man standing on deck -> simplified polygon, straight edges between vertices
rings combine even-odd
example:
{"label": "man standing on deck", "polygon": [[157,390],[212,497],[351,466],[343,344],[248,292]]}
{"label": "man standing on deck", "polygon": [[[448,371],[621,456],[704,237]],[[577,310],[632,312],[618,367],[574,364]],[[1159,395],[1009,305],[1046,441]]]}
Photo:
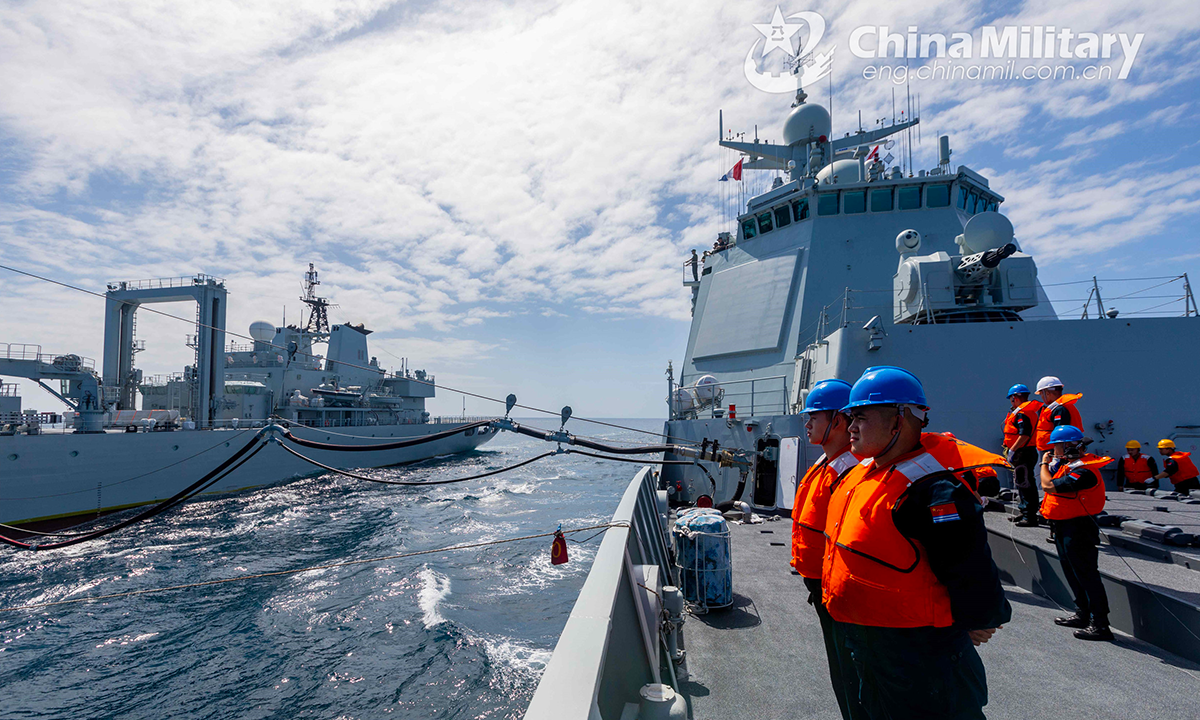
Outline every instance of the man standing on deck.
{"label": "man standing on deck", "polygon": [[834,620],[835,639],[844,647],[860,679],[857,687],[846,689],[858,697],[869,719],[984,719],[982,708],[987,702],[986,674],[975,646],[988,641],[999,627],[1010,620],[1012,612],[990,554],[980,504],[954,473],[983,465],[1006,465],[1002,457],[936,433],[923,433],[928,407],[920,381],[910,373],[897,367],[872,367],[853,386],[849,401],[851,452],[865,459],[848,473],[831,496],[826,523],[827,540],[822,583],[827,610]]}
{"label": "man standing on deck", "polygon": [[1064,426],[1054,429],[1049,439],[1054,451],[1045,454],[1042,464],[1040,482],[1045,494],[1041,508],[1043,516],[1050,521],[1060,562],[1078,609],[1074,615],[1054,619],[1057,625],[1077,629],[1073,636],[1080,639],[1095,641],[1112,641],[1113,637],[1108,620],[1109,607],[1098,565],[1099,526],[1095,518],[1104,508],[1106,500],[1105,487],[1099,470],[1112,462],[1111,458],[1084,453],[1085,440],[1082,432],[1074,426]]}
{"label": "man standing on deck", "polygon": [[1041,466],[1041,456],[1052,449],[1049,440],[1050,434],[1055,428],[1068,425],[1074,426],[1082,432],[1083,428],[1082,418],[1075,404],[1083,394],[1064,395],[1062,381],[1057,376],[1045,376],[1038,382],[1036,392],[1040,397],[1043,405],[1039,413],[1035,433],[1035,444],[1039,457],[1039,464],[1036,470],[1036,476],[1040,478]]}
{"label": "man standing on deck", "polygon": [[1037,516],[1040,499],[1037,482],[1034,472],[1038,459],[1038,452],[1033,443],[1033,433],[1042,405],[1038,402],[1029,400],[1029,387],[1019,383],[1009,388],[1010,412],[1006,415],[1003,431],[1003,443],[1008,462],[1013,468],[1014,484],[1018,492],[1018,509],[1020,517],[1016,524],[1021,527],[1036,527],[1038,523]]}
{"label": "man standing on deck", "polygon": [[1127,456],[1118,463],[1116,469],[1116,484],[1119,491],[1126,488],[1143,490],[1158,487],[1158,479],[1154,476],[1158,474],[1157,464],[1153,458],[1141,453],[1141,444],[1136,440],[1131,440],[1126,443]]}
{"label": "man standing on deck", "polygon": [[822,563],[825,552],[825,535],[826,513],[831,493],[845,474],[857,464],[857,459],[850,453],[849,418],[840,411],[849,401],[851,386],[847,381],[834,379],[818,382],[808,394],[802,412],[808,416],[805,427],[809,443],[821,446],[825,453],[807,472],[799,484],[793,506],[792,549],[792,566],[801,577],[809,593],[808,602],[814,606],[820,623],[827,655],[831,681],[843,720],[866,718],[854,695],[847,696],[846,687],[858,684],[853,667],[844,667],[833,636],[832,621],[824,606],[821,587]]}

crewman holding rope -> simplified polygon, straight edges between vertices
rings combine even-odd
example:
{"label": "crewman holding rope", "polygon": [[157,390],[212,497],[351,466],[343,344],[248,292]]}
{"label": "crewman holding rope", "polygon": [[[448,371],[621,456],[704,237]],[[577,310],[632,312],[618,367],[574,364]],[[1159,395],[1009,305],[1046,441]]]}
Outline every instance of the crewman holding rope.
{"label": "crewman holding rope", "polygon": [[1164,456],[1164,471],[1153,476],[1155,480],[1169,477],[1175,491],[1179,496],[1188,497],[1193,489],[1200,490],[1200,474],[1194,462],[1190,460],[1190,453],[1178,451],[1173,441],[1169,439],[1162,439],[1158,444],[1160,455]]}
{"label": "crewman holding rope", "polygon": [[1002,457],[937,433],[923,433],[929,408],[919,379],[897,367],[872,367],[853,385],[849,401],[851,452],[866,459],[851,469],[832,494],[826,520],[827,540],[822,582],[827,610],[834,621],[835,638],[844,646],[860,679],[847,693],[858,697],[867,717],[874,719],[983,718],[982,707],[987,704],[986,673],[975,646],[988,641],[1012,614],[990,553],[980,503],[955,474],[984,465],[1007,466]]}
{"label": "crewman holding rope", "polygon": [[821,446],[825,453],[807,472],[799,484],[793,506],[792,549],[792,566],[801,577],[809,593],[808,602],[814,606],[820,623],[827,655],[831,682],[843,719],[848,720],[865,717],[854,696],[847,696],[846,687],[858,684],[853,667],[843,667],[842,658],[833,636],[832,621],[824,606],[821,587],[822,563],[825,552],[825,535],[826,513],[832,491],[844,475],[858,463],[850,451],[849,417],[840,411],[849,401],[851,386],[847,381],[834,379],[818,382],[808,394],[802,412],[808,416],[805,427],[809,443]]}
{"label": "crewman holding rope", "polygon": [[1050,521],[1060,562],[1073,595],[1077,609],[1074,615],[1055,619],[1055,624],[1076,629],[1075,637],[1084,640],[1114,640],[1108,621],[1109,605],[1098,568],[1099,526],[1095,518],[1104,508],[1106,499],[1105,488],[1100,469],[1112,462],[1111,458],[1084,453],[1085,439],[1082,432],[1074,426],[1065,426],[1054,429],[1049,440],[1054,450],[1043,457],[1040,483],[1045,493],[1041,509],[1042,515]]}

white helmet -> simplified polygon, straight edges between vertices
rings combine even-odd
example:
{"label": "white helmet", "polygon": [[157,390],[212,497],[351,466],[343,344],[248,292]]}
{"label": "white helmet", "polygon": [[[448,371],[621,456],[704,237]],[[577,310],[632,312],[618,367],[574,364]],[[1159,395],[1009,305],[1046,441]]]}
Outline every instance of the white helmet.
{"label": "white helmet", "polygon": [[1056,387],[1060,388],[1064,386],[1059,378],[1055,376],[1045,376],[1038,381],[1035,392],[1040,393],[1044,390]]}

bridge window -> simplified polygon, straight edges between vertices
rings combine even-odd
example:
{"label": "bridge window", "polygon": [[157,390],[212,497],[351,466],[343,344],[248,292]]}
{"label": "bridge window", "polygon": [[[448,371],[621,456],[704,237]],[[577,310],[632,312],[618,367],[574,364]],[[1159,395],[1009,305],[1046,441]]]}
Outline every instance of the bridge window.
{"label": "bridge window", "polygon": [[926,206],[930,208],[948,206],[950,202],[950,185],[938,184],[940,185],[929,185],[926,189]]}
{"label": "bridge window", "polygon": [[807,219],[809,216],[809,207],[807,199],[800,199],[802,200],[795,201],[791,204],[793,213],[794,220],[798,222]]}
{"label": "bridge window", "polygon": [[971,214],[975,214],[977,211],[977,206],[979,202],[979,196],[973,191],[969,193],[968,198],[966,211]]}
{"label": "bridge window", "polygon": [[967,188],[964,186],[960,186],[959,189],[957,205],[958,208],[965,210],[967,202],[968,192]]}
{"label": "bridge window", "polygon": [[825,216],[836,215],[838,212],[838,196],[836,192],[818,194],[818,216]]}
{"label": "bridge window", "polygon": [[849,191],[843,193],[843,211],[848,214],[856,214],[866,212],[866,193],[864,189],[857,191]]}
{"label": "bridge window", "polygon": [[900,210],[920,209],[921,190],[920,186],[898,187],[898,206]]}
{"label": "bridge window", "polygon": [[764,234],[774,229],[772,218],[772,214],[770,211],[761,213],[757,216],[760,233]]}
{"label": "bridge window", "polygon": [[988,203],[987,208],[988,211],[994,212],[998,211],[998,202],[993,200]]}
{"label": "bridge window", "polygon": [[870,199],[870,206],[871,212],[885,212],[893,210],[893,188],[877,188],[871,190]]}
{"label": "bridge window", "polygon": [[743,239],[747,240],[753,238],[757,235],[757,226],[753,217],[752,217],[742,221],[742,227]]}
{"label": "bridge window", "polygon": [[788,206],[784,205],[774,209],[774,214],[775,224],[777,228],[782,228],[790,225],[791,221],[790,212]]}

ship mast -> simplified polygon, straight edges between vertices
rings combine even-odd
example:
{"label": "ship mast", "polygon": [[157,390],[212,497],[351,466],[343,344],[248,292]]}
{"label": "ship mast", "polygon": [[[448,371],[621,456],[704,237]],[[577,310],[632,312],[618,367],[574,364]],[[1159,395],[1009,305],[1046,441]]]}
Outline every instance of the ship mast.
{"label": "ship mast", "polygon": [[316,288],[320,283],[314,264],[310,263],[304,279],[304,293],[300,298],[310,309],[308,319],[303,328],[304,332],[320,336],[328,336],[329,326],[327,310],[331,307],[337,307],[326,299],[316,295]]}

